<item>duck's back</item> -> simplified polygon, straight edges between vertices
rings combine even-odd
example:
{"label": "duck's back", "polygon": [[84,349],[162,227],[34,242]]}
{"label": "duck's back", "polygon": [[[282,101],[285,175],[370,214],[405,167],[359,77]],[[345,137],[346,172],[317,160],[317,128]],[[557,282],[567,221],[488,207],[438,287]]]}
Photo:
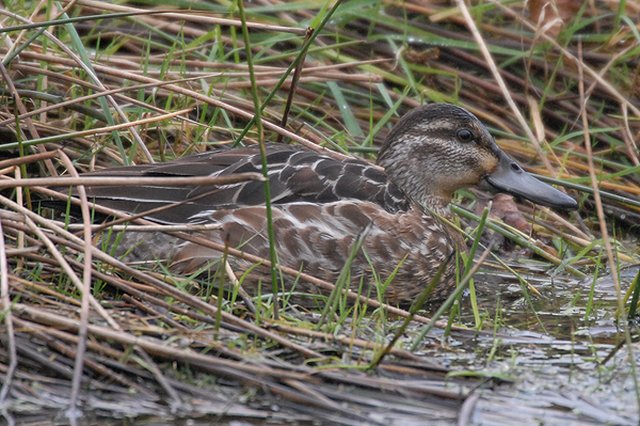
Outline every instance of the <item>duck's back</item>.
{"label": "duck's back", "polygon": [[[408,203],[402,191],[388,181],[384,172],[367,162],[356,160],[339,161],[333,158],[295,146],[280,144],[267,144],[267,158],[272,204],[279,205],[300,202],[324,203],[348,199],[370,201],[390,212],[405,211],[408,207]],[[230,209],[265,204],[264,183],[257,181],[247,181],[242,183],[219,186],[108,186],[88,188],[88,194],[99,205],[131,212],[141,212],[176,203],[175,207],[151,214],[146,217],[156,221],[168,223],[186,223],[198,218],[202,212],[221,209]],[[222,176],[246,172],[262,172],[261,157],[257,146],[241,148],[222,149],[186,157],[165,163],[122,167],[86,174],[93,176],[154,177]]]}

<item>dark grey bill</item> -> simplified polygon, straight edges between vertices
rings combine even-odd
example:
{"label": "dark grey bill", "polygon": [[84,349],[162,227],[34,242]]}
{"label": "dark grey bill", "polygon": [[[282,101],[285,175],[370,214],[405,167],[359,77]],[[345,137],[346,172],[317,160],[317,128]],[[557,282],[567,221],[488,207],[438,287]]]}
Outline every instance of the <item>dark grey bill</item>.
{"label": "dark grey bill", "polygon": [[577,209],[577,203],[575,200],[564,193],[537,179],[522,169],[518,163],[502,152],[499,152],[500,162],[496,170],[484,179],[495,189],[501,192],[506,192],[516,196],[524,198],[534,203],[550,207],[562,209]]}

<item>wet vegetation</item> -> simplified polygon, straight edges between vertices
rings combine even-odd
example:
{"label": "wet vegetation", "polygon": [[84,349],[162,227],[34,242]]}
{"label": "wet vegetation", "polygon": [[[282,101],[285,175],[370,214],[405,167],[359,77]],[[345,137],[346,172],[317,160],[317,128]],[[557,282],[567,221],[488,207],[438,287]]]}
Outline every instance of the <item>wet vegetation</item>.
{"label": "wet vegetation", "polygon": [[[524,424],[635,424],[640,403],[638,334],[640,201],[640,8],[637,2],[525,2],[321,1],[198,1],[109,3],[90,0],[37,2],[16,0],[0,8],[0,222],[3,237],[0,241],[0,407],[7,423],[57,418],[88,423],[101,416],[153,423],[187,417],[207,422],[241,418],[254,423],[411,424],[508,424],[515,412]],[[156,230],[159,225],[114,213],[106,224],[82,196],[76,205],[86,221],[57,213],[39,201],[68,198],[53,189],[83,183],[80,173],[116,165],[160,162],[228,145],[278,141],[372,159],[392,124],[409,108],[432,101],[460,104],[489,125],[500,146],[530,171],[579,199],[580,210],[566,214],[499,196],[492,201],[482,191],[460,191],[453,207],[471,250],[459,275],[462,288],[448,302],[399,307],[348,295],[336,284],[298,276],[326,290],[313,307],[299,305],[289,293],[248,298],[241,289],[245,271],[232,271],[222,262],[208,274],[180,277],[161,264],[126,264],[113,255],[125,228]],[[167,232],[197,232],[197,228],[162,228]],[[299,275],[297,271],[274,269],[276,275]],[[224,284],[236,284],[232,292],[223,292]]]}

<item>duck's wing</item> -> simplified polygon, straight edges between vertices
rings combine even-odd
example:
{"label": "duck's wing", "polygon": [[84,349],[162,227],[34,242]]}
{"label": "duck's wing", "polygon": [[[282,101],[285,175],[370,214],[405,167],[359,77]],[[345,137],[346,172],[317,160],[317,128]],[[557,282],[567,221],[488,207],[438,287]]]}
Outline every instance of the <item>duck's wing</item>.
{"label": "duck's wing", "polygon": [[[386,175],[378,168],[366,162],[358,160],[339,161],[323,155],[294,146],[269,144],[267,148],[267,160],[272,204],[284,204],[300,201],[323,203],[345,199],[356,199],[374,202],[388,211],[406,210],[408,204],[403,193],[394,185],[388,182]],[[153,220],[170,223],[185,223],[201,217],[203,212],[264,204],[264,184],[256,180],[221,186],[160,186],[156,185],[134,186],[104,186],[87,188],[88,195],[99,205],[131,212],[140,212],[172,204],[177,206],[147,216]],[[243,148],[219,150],[186,157],[165,163],[113,168],[87,174],[92,176],[159,177],[223,176],[246,172],[262,172],[261,158],[257,146]]]}

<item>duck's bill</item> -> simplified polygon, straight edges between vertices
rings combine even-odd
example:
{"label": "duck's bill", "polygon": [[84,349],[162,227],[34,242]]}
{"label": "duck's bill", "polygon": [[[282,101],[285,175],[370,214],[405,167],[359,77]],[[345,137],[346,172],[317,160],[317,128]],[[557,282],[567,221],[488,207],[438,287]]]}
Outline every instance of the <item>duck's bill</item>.
{"label": "duck's bill", "polygon": [[575,200],[564,193],[537,179],[522,169],[518,163],[505,154],[501,152],[499,166],[493,173],[484,179],[496,190],[502,192],[506,192],[516,196],[524,198],[534,203],[545,206],[562,209],[577,209],[577,203]]}

